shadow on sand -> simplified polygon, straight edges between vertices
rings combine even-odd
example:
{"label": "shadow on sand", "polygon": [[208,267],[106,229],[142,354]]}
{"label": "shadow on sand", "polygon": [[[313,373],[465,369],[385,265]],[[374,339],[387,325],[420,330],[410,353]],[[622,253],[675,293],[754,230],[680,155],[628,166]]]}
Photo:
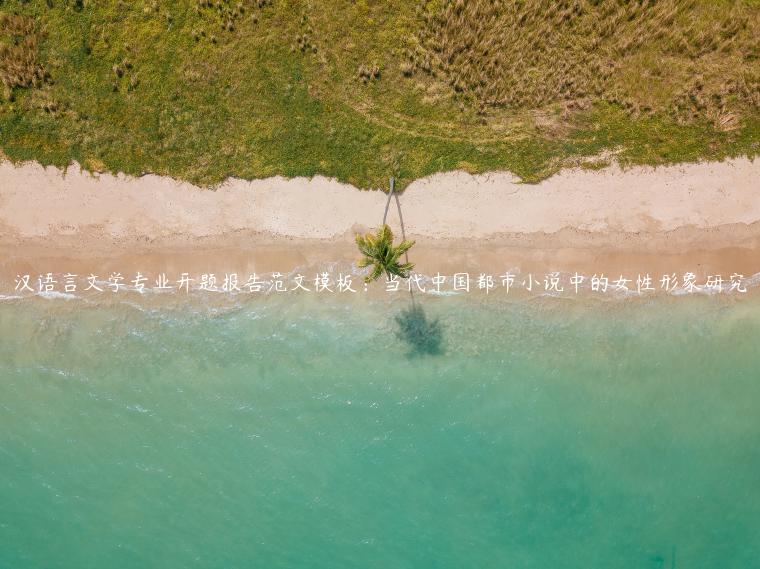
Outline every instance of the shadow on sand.
{"label": "shadow on sand", "polygon": [[423,309],[419,304],[413,303],[412,305],[395,316],[395,320],[398,326],[397,337],[409,346],[409,356],[436,355],[442,354],[443,329],[438,318],[432,320],[428,319]]}

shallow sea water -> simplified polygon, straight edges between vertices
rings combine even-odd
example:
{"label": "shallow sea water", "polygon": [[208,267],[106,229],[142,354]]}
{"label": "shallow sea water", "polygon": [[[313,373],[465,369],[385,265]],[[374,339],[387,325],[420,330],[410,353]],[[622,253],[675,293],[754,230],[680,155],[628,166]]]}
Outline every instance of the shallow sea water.
{"label": "shallow sea water", "polygon": [[715,569],[760,567],[760,304],[757,299],[672,298],[602,302],[547,298],[521,301],[459,297],[419,299],[416,312],[406,299],[354,299],[287,296],[213,307],[202,302],[172,307],[34,299],[0,302],[0,568],[236,567],[318,569],[526,568]]}

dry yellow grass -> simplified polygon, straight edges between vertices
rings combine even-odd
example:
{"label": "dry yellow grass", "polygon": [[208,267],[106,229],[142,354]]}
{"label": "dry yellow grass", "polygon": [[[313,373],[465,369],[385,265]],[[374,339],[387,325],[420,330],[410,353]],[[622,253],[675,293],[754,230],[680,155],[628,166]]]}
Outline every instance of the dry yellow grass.
{"label": "dry yellow grass", "polygon": [[15,14],[0,14],[0,81],[3,86],[3,97],[9,100],[12,96],[13,89],[17,87],[23,88],[41,86],[47,77],[47,73],[38,60],[38,48],[39,36],[35,21],[31,18]]}
{"label": "dry yellow grass", "polygon": [[621,105],[635,113],[670,111],[682,120],[710,116],[719,128],[730,128],[736,121],[734,117],[746,109],[760,107],[760,63],[757,44],[760,37],[760,6],[744,1],[684,0],[447,0],[423,2],[420,8],[421,30],[410,39],[409,60],[417,69],[438,76],[479,105],[534,109],[562,101],[602,100]]}

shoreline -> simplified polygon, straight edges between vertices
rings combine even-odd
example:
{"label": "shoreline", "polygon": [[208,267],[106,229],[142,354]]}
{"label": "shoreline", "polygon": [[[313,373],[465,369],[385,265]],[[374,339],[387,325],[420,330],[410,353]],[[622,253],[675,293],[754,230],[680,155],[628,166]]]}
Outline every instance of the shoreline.
{"label": "shoreline", "polygon": [[[438,174],[412,183],[400,196],[407,236],[417,241],[411,255],[418,271],[427,275],[468,271],[500,274],[506,270],[593,274],[694,272],[701,280],[712,274],[752,276],[760,271],[760,161],[741,158],[724,162],[622,170],[617,166],[595,171],[568,169],[538,184],[522,184],[508,172],[474,176],[461,172]],[[327,178],[274,178],[252,181],[230,180],[214,191],[152,175],[136,178],[84,172],[76,165],[64,172],[34,163],[16,165],[2,161],[0,173],[0,286],[19,274],[111,272],[288,273],[298,268],[311,271],[327,265],[349,266],[358,258],[352,235],[375,228],[381,220],[387,195],[378,191],[361,191]],[[388,223],[400,234],[397,210],[391,203]]]}

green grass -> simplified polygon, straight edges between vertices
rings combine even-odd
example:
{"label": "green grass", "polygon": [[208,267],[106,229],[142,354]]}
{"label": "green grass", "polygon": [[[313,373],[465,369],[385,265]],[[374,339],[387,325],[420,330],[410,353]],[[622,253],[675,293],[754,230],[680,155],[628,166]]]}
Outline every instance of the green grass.
{"label": "green grass", "polygon": [[[491,107],[478,114],[473,97],[453,91],[441,77],[417,73],[408,79],[399,71],[408,41],[422,26],[411,1],[329,0],[320,3],[290,0],[273,0],[261,9],[249,0],[231,32],[221,29],[235,3],[223,2],[224,11],[206,7],[198,15],[195,1],[155,2],[85,1],[80,10],[73,1],[6,1],[0,1],[0,12],[25,14],[39,22],[40,41],[36,56],[52,79],[41,87],[13,88],[11,100],[0,101],[0,149],[10,160],[35,160],[64,167],[75,160],[89,169],[168,175],[211,187],[230,176],[245,178],[328,175],[364,188],[385,187],[388,175],[398,176],[402,187],[419,176],[459,168],[474,172],[507,169],[527,180],[538,180],[566,165],[576,164],[611,149],[622,164],[660,164],[758,153],[760,122],[756,107],[743,114],[738,128],[723,133],[705,115],[684,123],[666,112],[638,115],[599,99],[586,108],[563,116],[563,105],[548,104],[540,109]],[[360,64],[379,64],[382,76],[365,84],[355,76]],[[297,37],[305,35],[317,51],[298,49]],[[123,77],[114,74],[113,65],[120,65]]]}

